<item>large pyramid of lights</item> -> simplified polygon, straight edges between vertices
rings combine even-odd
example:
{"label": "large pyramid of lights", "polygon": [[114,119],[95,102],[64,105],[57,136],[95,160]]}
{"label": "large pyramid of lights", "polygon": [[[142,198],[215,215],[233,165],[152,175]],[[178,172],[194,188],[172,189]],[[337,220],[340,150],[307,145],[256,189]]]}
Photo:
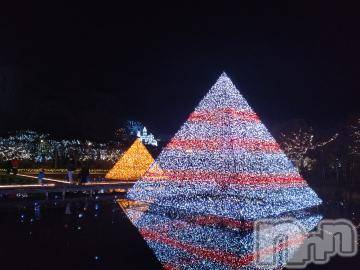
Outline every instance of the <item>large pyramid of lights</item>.
{"label": "large pyramid of lights", "polygon": [[153,157],[151,155],[143,144],[140,139],[136,139],[129,149],[124,153],[116,163],[112,169],[106,174],[105,178],[115,180],[128,180],[132,181],[137,180],[148,170],[150,166],[154,161]]}
{"label": "large pyramid of lights", "polygon": [[[322,202],[308,185],[248,104],[224,72],[164,149],[145,175],[130,189],[127,198],[135,202],[136,207],[130,208],[129,217],[145,239],[165,269],[237,269],[243,267],[253,268],[254,264],[252,228],[253,222],[261,218],[292,216],[304,223],[308,230],[312,229],[319,220],[319,215],[312,216],[312,210]],[[294,235],[293,248],[301,244],[300,238]],[[287,262],[281,261],[275,268],[282,266]],[[135,214],[136,210],[143,213]]]}
{"label": "large pyramid of lights", "polygon": [[300,175],[296,168],[280,148],[278,144],[236,88],[228,76],[224,72],[214,85],[161,153],[154,164],[158,169],[149,170],[134,186],[128,194],[128,198],[149,203],[156,202],[161,205],[198,212],[202,214],[227,216],[231,218],[255,218],[271,216],[289,211],[308,208],[320,204],[321,200]]}

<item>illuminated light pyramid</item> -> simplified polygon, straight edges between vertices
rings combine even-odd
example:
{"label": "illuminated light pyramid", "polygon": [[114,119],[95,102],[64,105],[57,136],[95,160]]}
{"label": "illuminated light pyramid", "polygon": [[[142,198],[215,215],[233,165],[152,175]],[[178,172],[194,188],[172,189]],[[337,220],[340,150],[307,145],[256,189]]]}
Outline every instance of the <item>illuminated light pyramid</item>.
{"label": "illuminated light pyramid", "polygon": [[248,104],[224,72],[164,149],[151,167],[144,175],[129,191],[127,198],[142,206],[147,204],[143,213],[132,220],[165,268],[170,269],[232,269],[244,266],[249,266],[252,262],[252,257],[242,257],[252,251],[251,234],[245,236],[239,231],[251,228],[254,221],[261,218],[287,216],[295,216],[312,226],[320,219],[306,216],[307,211],[319,205],[321,201],[316,194],[308,185]]}
{"label": "illuminated light pyramid", "polygon": [[106,174],[105,178],[109,179],[118,180],[128,180],[132,181],[137,180],[148,170],[150,166],[154,161],[154,159],[140,140],[141,139],[136,139],[129,149],[124,153],[116,163],[112,169]]}
{"label": "illuminated light pyramid", "polygon": [[159,205],[168,206],[180,209],[186,209],[203,214],[225,216],[231,218],[256,218],[272,216],[290,211],[308,208],[321,204],[321,200],[300,175],[296,168],[280,148],[278,144],[236,88],[227,75],[223,73],[184,124],[164,149],[156,160],[157,170],[150,170],[134,186],[129,192],[128,198],[135,200],[152,203],[156,200]]}

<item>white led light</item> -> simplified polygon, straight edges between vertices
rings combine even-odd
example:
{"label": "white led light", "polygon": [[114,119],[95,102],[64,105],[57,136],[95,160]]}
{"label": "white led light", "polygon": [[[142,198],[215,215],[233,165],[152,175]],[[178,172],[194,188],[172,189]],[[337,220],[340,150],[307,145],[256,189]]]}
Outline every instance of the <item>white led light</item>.
{"label": "white led light", "polygon": [[[241,267],[253,269],[253,235],[248,230],[253,222],[259,218],[292,215],[306,224],[311,230],[316,224],[313,220],[319,220],[319,216],[314,217],[304,210],[320,205],[321,201],[316,194],[308,185],[231,81],[224,72],[218,80],[159,156],[147,172],[128,193],[128,198],[136,203],[126,203],[131,213],[130,217],[166,269],[237,269]],[[300,243],[296,242],[288,249],[295,249]],[[284,266],[285,262],[281,262],[278,267]],[[144,211],[140,214],[135,214],[136,211]]]}

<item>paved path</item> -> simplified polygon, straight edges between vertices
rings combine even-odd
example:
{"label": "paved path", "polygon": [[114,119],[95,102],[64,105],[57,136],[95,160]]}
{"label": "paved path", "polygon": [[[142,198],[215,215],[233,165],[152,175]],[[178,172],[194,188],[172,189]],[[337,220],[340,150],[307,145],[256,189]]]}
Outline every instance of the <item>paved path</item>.
{"label": "paved path", "polygon": [[[46,181],[65,184],[70,184],[70,182],[69,181],[56,179],[45,177],[44,180]],[[39,179],[37,178],[39,177],[30,175],[22,174],[17,174],[17,175],[28,178],[35,179]]]}
{"label": "paved path", "polygon": [[[44,193],[59,192],[64,193],[68,192],[91,191],[97,191],[104,190],[102,191],[117,190],[121,190],[125,191],[131,187],[135,183],[132,181],[118,181],[96,182],[91,182],[79,185],[75,184],[72,184],[67,181],[49,178],[44,178],[44,180],[51,183],[38,184],[12,185],[0,185],[0,194],[6,194],[29,193]],[[28,175],[19,174],[19,176],[25,177],[30,179],[37,179],[37,177]]]}

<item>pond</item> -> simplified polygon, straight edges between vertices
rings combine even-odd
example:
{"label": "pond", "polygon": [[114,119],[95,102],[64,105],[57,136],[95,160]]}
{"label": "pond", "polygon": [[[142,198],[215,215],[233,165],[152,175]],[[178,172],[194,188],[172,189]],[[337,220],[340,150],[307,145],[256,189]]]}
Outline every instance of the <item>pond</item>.
{"label": "pond", "polygon": [[116,202],[116,196],[104,198],[74,198],[66,201],[54,200],[47,202],[28,199],[11,203],[5,202],[0,203],[0,226],[1,236],[0,269],[161,269],[160,265],[153,256],[150,250],[135,228],[128,220]]}
{"label": "pond", "polygon": [[[95,197],[74,196],[68,198],[64,201],[60,198],[53,197],[48,200],[27,197],[23,198],[4,199],[0,200],[0,230],[1,234],[0,269],[107,269],[162,269],[161,265],[136,228],[129,220],[119,205],[119,200],[124,195],[114,194],[103,194]],[[360,223],[359,207],[358,203],[340,200],[335,200],[328,198],[320,211],[325,218],[346,218],[352,220],[355,225]],[[324,266],[309,265],[308,269],[338,269],[342,267],[346,269],[358,269],[359,262],[359,256],[351,258],[344,258],[336,257]]]}

